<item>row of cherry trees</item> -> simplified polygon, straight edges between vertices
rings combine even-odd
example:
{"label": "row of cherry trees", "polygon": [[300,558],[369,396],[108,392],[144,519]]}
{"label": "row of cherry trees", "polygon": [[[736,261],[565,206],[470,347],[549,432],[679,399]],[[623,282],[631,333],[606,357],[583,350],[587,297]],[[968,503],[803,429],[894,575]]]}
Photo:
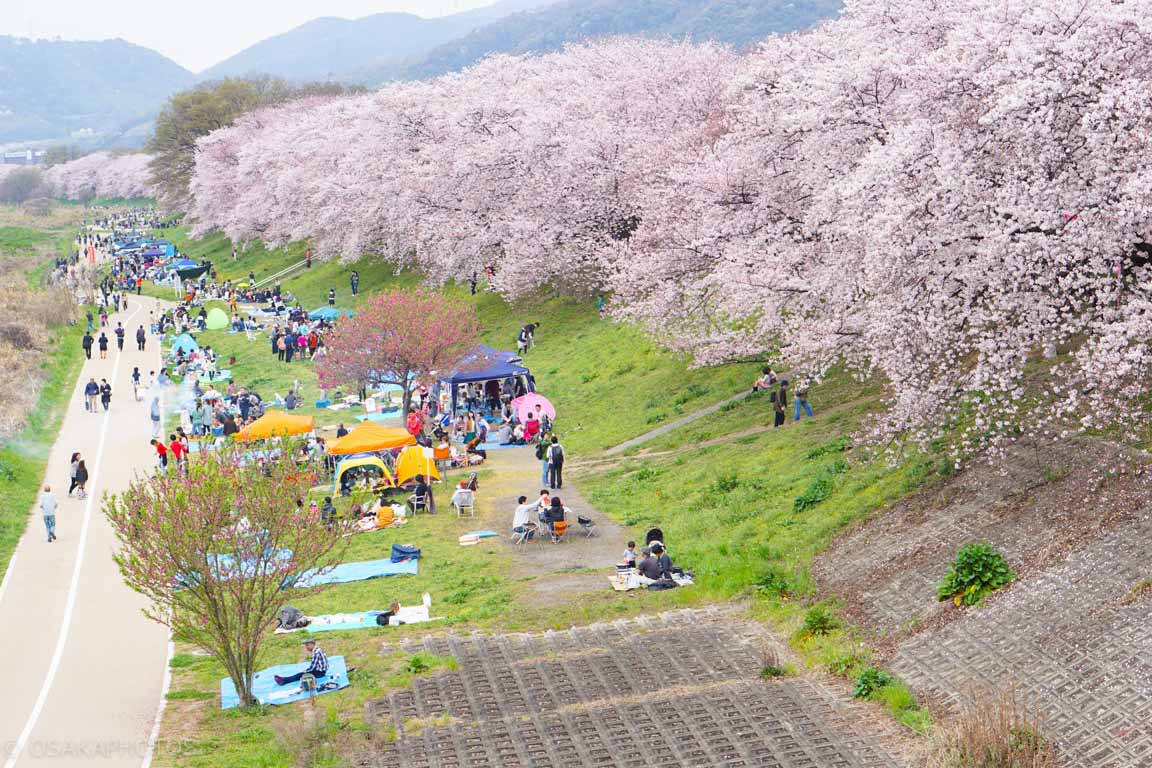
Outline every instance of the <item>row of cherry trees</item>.
{"label": "row of cherry trees", "polygon": [[142,153],[116,154],[100,151],[49,168],[45,174],[45,179],[51,186],[57,197],[72,200],[87,200],[93,198],[130,198],[150,196],[151,192],[149,177],[150,156]]}
{"label": "row of cherry trees", "polygon": [[[1121,422],[1136,427],[1152,358],[1149,254],[1152,4],[1130,0],[848,0],[843,17],[808,33],[768,40],[747,56],[713,45],[626,40],[587,44],[550,56],[489,59],[469,71],[428,82],[394,84],[372,94],[312,98],[257,112],[201,140],[193,182],[193,217],[201,231],[220,229],[237,240],[310,241],[319,254],[350,258],[370,251],[445,280],[493,267],[497,288],[514,297],[548,283],[576,292],[609,291],[616,314],[648,324],[663,341],[707,363],[779,351],[794,368],[819,376],[837,363],[887,378],[893,398],[879,432],[926,438],[962,414],[971,445],[1018,431]],[[1057,359],[1031,387],[1024,386],[1030,363],[1044,354]]]}

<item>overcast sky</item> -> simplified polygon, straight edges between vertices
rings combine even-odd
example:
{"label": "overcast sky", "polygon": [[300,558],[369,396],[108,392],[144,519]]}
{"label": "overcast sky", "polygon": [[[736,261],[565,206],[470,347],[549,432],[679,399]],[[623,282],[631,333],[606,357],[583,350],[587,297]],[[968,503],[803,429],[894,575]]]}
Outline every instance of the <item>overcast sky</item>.
{"label": "overcast sky", "polygon": [[187,68],[198,72],[269,36],[281,33],[319,16],[336,16],[355,18],[387,11],[399,11],[434,17],[490,5],[496,0],[194,0],[179,2],[175,0],[0,0],[0,34],[24,37],[97,40],[117,37],[157,50]]}

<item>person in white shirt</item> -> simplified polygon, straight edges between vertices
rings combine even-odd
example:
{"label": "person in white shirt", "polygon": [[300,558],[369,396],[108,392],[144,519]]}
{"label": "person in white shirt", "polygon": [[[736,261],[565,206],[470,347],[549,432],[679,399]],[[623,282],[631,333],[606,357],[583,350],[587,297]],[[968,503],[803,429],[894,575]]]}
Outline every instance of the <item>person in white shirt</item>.
{"label": "person in white shirt", "polygon": [[514,533],[526,533],[526,538],[531,539],[534,532],[535,525],[532,519],[537,509],[537,503],[528,503],[527,496],[520,496],[518,499],[518,505],[515,511],[512,525]]}

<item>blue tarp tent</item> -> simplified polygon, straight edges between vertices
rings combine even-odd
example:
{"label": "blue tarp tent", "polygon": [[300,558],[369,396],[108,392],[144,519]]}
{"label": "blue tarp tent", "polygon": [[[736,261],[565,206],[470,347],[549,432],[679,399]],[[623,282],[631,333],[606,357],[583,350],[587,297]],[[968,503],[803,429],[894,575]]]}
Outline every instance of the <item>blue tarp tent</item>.
{"label": "blue tarp tent", "polygon": [[175,339],[172,346],[171,355],[175,356],[178,352],[182,351],[186,354],[199,349],[199,347],[195,340],[188,334],[183,334]]}
{"label": "blue tarp tent", "polygon": [[453,385],[513,377],[528,376],[530,371],[521,365],[522,358],[512,352],[497,350],[485,345],[478,345],[461,359],[452,373],[443,379],[447,383]]}
{"label": "blue tarp tent", "polygon": [[334,307],[327,306],[316,309],[309,313],[309,318],[313,320],[324,320],[328,322],[333,322],[340,317],[341,311]]}
{"label": "blue tarp tent", "polygon": [[168,266],[175,269],[192,268],[200,266],[197,262],[186,258],[171,262]]}

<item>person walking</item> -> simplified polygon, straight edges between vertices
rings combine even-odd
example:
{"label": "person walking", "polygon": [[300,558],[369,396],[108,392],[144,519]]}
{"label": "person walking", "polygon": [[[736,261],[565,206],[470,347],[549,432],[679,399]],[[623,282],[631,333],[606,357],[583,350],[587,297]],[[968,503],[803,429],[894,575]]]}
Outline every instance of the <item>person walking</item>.
{"label": "person walking", "polygon": [[153,397],[150,406],[150,417],[152,424],[152,432],[153,438],[159,438],[161,431],[161,411],[160,402],[158,397]]}
{"label": "person walking", "polygon": [[351,291],[353,296],[359,295],[358,294],[360,279],[358,271],[353,270],[351,274],[350,281]]}
{"label": "person walking", "polygon": [[108,383],[106,379],[102,379],[100,387],[100,397],[101,403],[105,412],[109,410],[112,391],[110,384]]}
{"label": "person walking", "polygon": [[135,335],[138,351],[145,351],[146,339],[146,332],[144,326],[141,324],[138,328]]}
{"label": "person walking", "polygon": [[89,478],[89,473],[86,467],[86,462],[81,458],[77,463],[75,480],[76,484],[77,498],[86,498],[86,484]]}
{"label": "person walking", "polygon": [[122,352],[123,351],[126,332],[123,326],[119,321],[114,331],[118,352]]}
{"label": "person walking", "polygon": [[106,359],[109,345],[109,340],[105,332],[102,331],[97,341],[100,353],[100,359]]}
{"label": "person walking", "polygon": [[549,468],[549,487],[554,490],[562,489],[562,471],[565,458],[564,449],[556,435],[552,435],[551,444],[548,448],[547,456]]}
{"label": "person walking", "polygon": [[336,301],[336,292],[334,288],[330,288],[328,295],[328,305],[334,308]]}
{"label": "person walking", "polygon": [[92,354],[92,348],[94,343],[94,339],[89,331],[86,331],[82,339],[82,346],[86,355],[86,359],[91,360]]}
{"label": "person walking", "polygon": [[69,471],[70,475],[70,483],[67,494],[70,498],[77,485],[77,474],[82,455],[78,452],[74,452],[71,457],[70,462],[70,467]]}
{"label": "person walking", "polygon": [[93,413],[97,413],[97,404],[100,393],[100,388],[93,376],[85,386],[84,392],[85,398],[85,407],[88,412]]}
{"label": "person walking", "polygon": [[794,392],[794,422],[798,422],[801,418],[801,412],[802,408],[808,418],[813,418],[813,411],[808,400],[810,381],[804,378],[797,386]]}
{"label": "person walking", "polygon": [[45,484],[43,491],[40,495],[39,504],[43,517],[47,535],[47,541],[50,543],[57,540],[56,531],[56,514],[58,507],[58,501],[50,486]]}
{"label": "person walking", "polygon": [[149,443],[155,448],[157,456],[158,467],[161,474],[166,473],[168,464],[168,449],[162,441],[156,438],[152,438]]}
{"label": "person walking", "polygon": [[141,373],[138,367],[134,367],[131,375],[131,379],[133,388],[133,396],[135,401],[138,402],[141,400]]}

